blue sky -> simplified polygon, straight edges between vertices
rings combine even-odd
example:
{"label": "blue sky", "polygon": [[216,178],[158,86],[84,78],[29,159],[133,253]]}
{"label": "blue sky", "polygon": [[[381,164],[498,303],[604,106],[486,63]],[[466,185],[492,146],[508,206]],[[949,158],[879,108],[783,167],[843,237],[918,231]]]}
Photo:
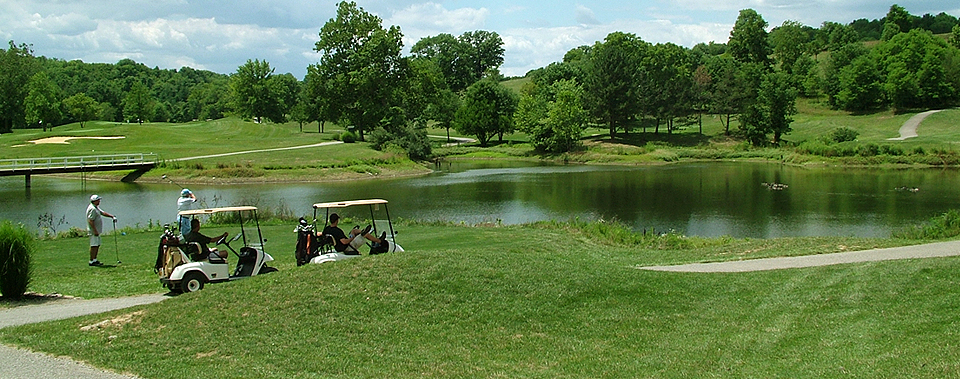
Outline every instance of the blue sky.
{"label": "blue sky", "polygon": [[[317,62],[317,54],[312,50],[322,24],[335,16],[337,0],[300,1],[286,0],[193,1],[183,0],[0,0],[0,39],[33,45],[35,54],[59,59],[111,63],[128,58],[152,67],[173,69],[185,66],[229,74],[250,59],[266,60],[280,73],[291,73],[302,79],[308,65]],[[686,0],[580,1],[556,0],[521,1],[437,0],[428,2],[412,0],[358,0],[359,7],[382,18],[384,26],[398,25],[403,33],[405,53],[421,38],[446,33],[457,36],[466,31],[484,30],[497,32],[504,41],[505,61],[500,71],[507,76],[522,75],[528,71],[561,60],[564,53],[578,46],[592,44],[614,31],[634,33],[647,42],[656,43],[671,42],[688,48],[700,42],[726,42],[740,9],[753,8],[773,27],[791,19],[817,28],[824,21],[847,23],[859,18],[876,19],[883,17],[894,2],[859,0]],[[903,0],[895,2],[914,15],[945,13],[960,17],[960,3],[955,0]]]}

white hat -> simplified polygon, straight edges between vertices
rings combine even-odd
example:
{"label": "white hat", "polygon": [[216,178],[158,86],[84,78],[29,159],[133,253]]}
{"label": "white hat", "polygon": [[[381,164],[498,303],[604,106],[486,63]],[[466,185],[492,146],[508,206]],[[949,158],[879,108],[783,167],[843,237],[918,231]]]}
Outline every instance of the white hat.
{"label": "white hat", "polygon": [[190,195],[192,193],[189,189],[184,188],[181,192],[181,196],[184,197]]}
{"label": "white hat", "polygon": [[99,195],[95,194],[90,197],[90,201],[92,202],[96,201],[101,200],[101,197]]}

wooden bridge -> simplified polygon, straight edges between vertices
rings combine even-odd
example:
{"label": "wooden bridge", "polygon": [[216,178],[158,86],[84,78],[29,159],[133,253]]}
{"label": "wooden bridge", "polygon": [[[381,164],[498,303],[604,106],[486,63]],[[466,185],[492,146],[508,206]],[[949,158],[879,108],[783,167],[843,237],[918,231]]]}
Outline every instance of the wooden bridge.
{"label": "wooden bridge", "polygon": [[0,159],[0,176],[15,176],[24,175],[27,189],[31,186],[31,175],[53,174],[60,173],[80,173],[100,171],[135,170],[122,179],[122,181],[131,182],[137,179],[144,173],[155,167],[158,161],[157,154],[134,153],[130,154],[99,155],[93,156],[33,158]]}

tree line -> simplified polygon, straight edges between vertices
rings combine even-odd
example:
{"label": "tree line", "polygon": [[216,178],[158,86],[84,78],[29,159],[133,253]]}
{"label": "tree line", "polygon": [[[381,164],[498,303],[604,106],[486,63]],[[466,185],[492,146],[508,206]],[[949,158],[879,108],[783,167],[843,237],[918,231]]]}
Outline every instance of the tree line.
{"label": "tree line", "polygon": [[[612,32],[602,41],[568,50],[561,61],[527,73],[530,82],[517,94],[503,86],[499,68],[503,62],[503,41],[496,32],[482,30],[425,37],[412,46],[410,56],[402,55],[402,32],[398,26],[384,27],[380,18],[363,10],[354,2],[339,2],[336,15],[322,26],[314,49],[321,55],[301,81],[290,74],[276,74],[267,61],[249,60],[229,76],[187,67],[176,70],[152,68],[125,58],[116,64],[91,64],[32,56],[31,46],[10,41],[8,50],[0,49],[0,133],[23,127],[48,128],[65,123],[98,120],[137,122],[179,122],[220,118],[231,114],[261,122],[317,123],[321,133],[327,121],[347,126],[360,140],[369,140],[377,149],[396,144],[416,160],[431,156],[425,128],[430,124],[476,137],[482,146],[517,130],[528,134],[538,151],[561,152],[578,148],[579,138],[586,125],[605,126],[611,138],[639,129],[670,133],[678,128],[700,124],[704,114],[718,115],[728,134],[737,134],[756,145],[780,142],[789,131],[797,97],[821,98],[836,109],[864,112],[891,108],[901,110],[954,106],[960,98],[960,27],[956,18],[946,14],[913,16],[895,4],[882,20],[856,20],[848,25],[826,22],[816,29],[790,20],[770,30],[760,14],[750,8],[741,11],[726,43],[702,43],[688,49],[671,43],[651,44],[630,33]],[[945,38],[932,33],[951,30]]]}

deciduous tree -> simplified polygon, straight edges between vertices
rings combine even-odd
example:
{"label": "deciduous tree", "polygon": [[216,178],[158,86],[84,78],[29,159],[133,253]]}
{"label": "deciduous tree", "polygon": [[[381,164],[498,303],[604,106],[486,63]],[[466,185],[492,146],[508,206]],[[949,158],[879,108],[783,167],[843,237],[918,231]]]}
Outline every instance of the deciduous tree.
{"label": "deciduous tree", "polygon": [[482,147],[486,146],[492,137],[514,128],[513,116],[517,106],[516,96],[508,89],[499,83],[491,80],[481,80],[468,87],[462,101],[462,106],[458,109],[454,121],[454,128],[462,134],[476,136]]}
{"label": "deciduous tree", "polygon": [[575,81],[564,79],[553,83],[549,92],[553,94],[553,100],[546,100],[533,95],[522,95],[516,114],[517,128],[529,134],[534,147],[539,151],[554,153],[560,153],[573,150],[579,146],[581,136],[589,115],[582,105],[583,92],[581,88]]}
{"label": "deciduous tree", "polygon": [[728,51],[737,62],[744,63],[756,63],[760,64],[764,67],[769,67],[771,63],[771,50],[766,29],[768,25],[766,21],[753,9],[745,9],[740,11],[739,15],[733,28],[727,45]]}
{"label": "deciduous tree", "polygon": [[123,113],[125,118],[129,121],[136,121],[140,124],[151,119],[155,103],[147,87],[143,84],[139,82],[135,82],[126,96],[123,101]]}
{"label": "deciduous tree", "polygon": [[81,92],[63,100],[63,104],[67,111],[73,118],[75,120],[80,123],[80,127],[83,129],[85,122],[96,119],[99,108],[99,104],[92,98]]}
{"label": "deciduous tree", "polygon": [[791,132],[792,116],[797,113],[796,106],[797,91],[791,86],[789,75],[779,72],[765,74],[759,87],[757,99],[751,106],[747,107],[741,120],[741,127],[748,140],[757,146],[767,143],[767,134],[774,133],[773,144],[780,144],[782,135]]}
{"label": "deciduous tree", "polygon": [[337,106],[333,108],[340,119],[355,127],[363,140],[364,131],[374,130],[390,113],[390,109],[401,104],[400,90],[407,77],[408,65],[405,58],[401,57],[402,37],[399,27],[394,26],[384,29],[380,18],[363,10],[354,2],[339,2],[336,18],[328,20],[321,29],[315,48],[320,54],[318,73],[329,89],[336,91]]}
{"label": "deciduous tree", "polygon": [[615,32],[608,35],[602,43],[597,43],[593,48],[586,68],[584,88],[587,107],[595,118],[607,125],[611,138],[616,137],[617,130],[624,130],[640,111],[640,69],[645,52],[649,45],[632,34]]}
{"label": "deciduous tree", "polygon": [[26,121],[28,125],[40,125],[45,132],[48,127],[52,128],[59,123],[62,117],[60,94],[60,90],[49,78],[45,72],[41,71],[33,75],[30,80],[28,86],[28,94],[24,102]]}
{"label": "deciduous tree", "polygon": [[24,101],[28,93],[28,84],[31,77],[37,72],[38,68],[30,45],[24,44],[17,46],[13,41],[9,41],[9,46],[7,50],[0,49],[0,133],[10,133],[14,127],[24,127],[25,117]]}
{"label": "deciduous tree", "polygon": [[273,70],[267,61],[249,60],[243,65],[238,68],[236,73],[231,76],[230,86],[236,110],[240,116],[252,118],[257,122],[262,122],[264,118],[274,122],[285,122],[285,112],[283,99],[289,90],[284,87],[282,79],[275,79]]}

